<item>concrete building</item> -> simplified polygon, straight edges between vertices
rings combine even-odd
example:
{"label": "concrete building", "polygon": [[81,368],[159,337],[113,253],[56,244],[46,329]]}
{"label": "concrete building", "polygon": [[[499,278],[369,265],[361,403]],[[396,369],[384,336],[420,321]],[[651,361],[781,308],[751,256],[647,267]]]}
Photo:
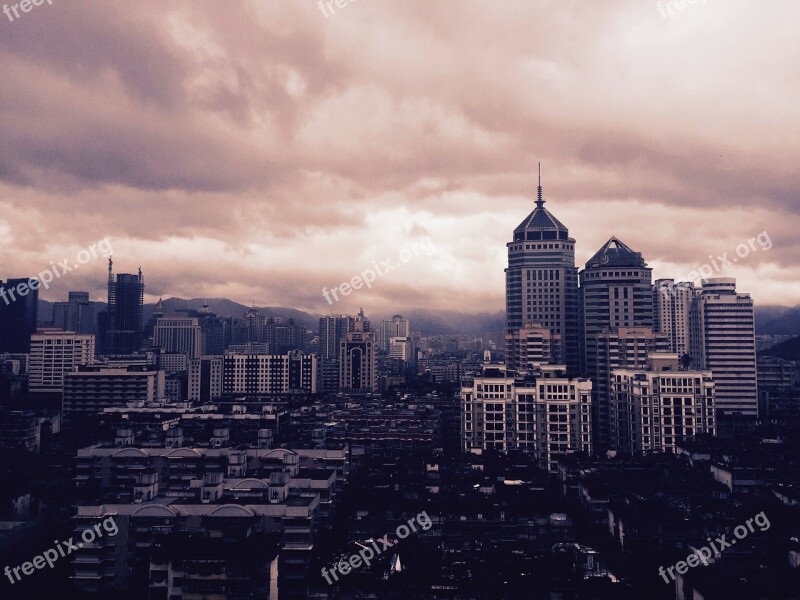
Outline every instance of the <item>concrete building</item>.
{"label": "concrete building", "polygon": [[157,320],[153,333],[153,344],[167,353],[176,353],[185,354],[190,360],[201,356],[203,335],[197,318],[185,317],[164,317]]}
{"label": "concrete building", "polygon": [[64,375],[72,371],[78,366],[94,364],[95,356],[95,336],[91,334],[76,333],[52,328],[42,328],[31,336],[31,345],[28,370],[29,374],[29,389],[33,392],[62,392],[64,383]]}
{"label": "concrete building", "polygon": [[747,293],[737,293],[735,278],[712,278],[704,281],[701,289],[692,306],[691,319],[690,351],[693,367],[702,370],[712,370],[716,385],[716,407],[720,414],[758,417],[758,403],[753,299]]}
{"label": "concrete building", "polygon": [[340,391],[351,393],[370,393],[377,390],[377,345],[374,333],[364,328],[366,323],[357,317],[354,331],[347,333],[340,342],[340,356],[339,387]]}
{"label": "concrete building", "polygon": [[678,355],[673,353],[651,354],[646,369],[615,369],[612,373],[612,405],[616,416],[614,437],[616,447],[638,453],[657,452],[675,452],[678,444],[699,434],[716,435],[715,400],[714,396],[715,386],[711,371],[680,370]]}
{"label": "concrete building", "polygon": [[553,333],[552,329],[540,325],[536,323],[526,323],[523,327],[505,336],[506,340],[506,361],[509,366],[516,365],[520,369],[531,369],[538,365],[557,363],[561,354],[561,336]]}
{"label": "concrete building", "polygon": [[293,393],[317,393],[318,360],[316,355],[293,350],[287,354],[279,355],[249,354],[227,354],[223,356],[205,357],[191,361],[189,371],[188,398],[189,402],[205,402],[223,397],[248,396],[264,396]]}
{"label": "concrete building", "polygon": [[165,398],[165,372],[149,366],[109,367],[95,365],[78,367],[75,371],[65,374],[63,390],[63,414],[65,419],[71,419],[88,414],[93,414],[110,407],[124,407],[129,404],[146,405]]}
{"label": "concrete building", "polygon": [[653,289],[653,323],[654,331],[668,334],[670,342],[670,352],[677,353],[680,357],[689,354],[690,315],[693,300],[696,294],[694,284],[690,282],[676,282],[672,279],[660,279],[655,282]]}
{"label": "concrete building", "polygon": [[520,450],[533,454],[541,468],[551,471],[556,469],[555,455],[571,452],[592,452],[591,392],[592,384],[587,378],[572,379],[561,375],[566,370],[563,365],[542,366],[540,370],[519,373],[502,365],[486,365],[475,375],[464,379],[461,390],[462,412],[462,438],[464,451],[493,450],[504,452]]}
{"label": "concrete building", "polygon": [[394,315],[391,320],[383,320],[380,324],[380,329],[378,333],[378,346],[381,351],[388,352],[391,344],[391,339],[400,337],[405,338],[410,336],[410,330],[409,321],[400,315]]}
{"label": "concrete building", "polygon": [[67,302],[55,302],[53,305],[53,326],[66,331],[72,331],[78,333],[94,334],[96,330],[95,314],[94,305],[89,299],[89,292],[69,291]]}
{"label": "concrete building", "polygon": [[[559,336],[562,341],[559,355],[556,360],[559,364],[566,364],[571,373],[578,370],[579,315],[578,292],[578,276],[575,264],[575,240],[569,236],[568,229],[545,208],[540,177],[536,207],[513,232],[513,240],[507,244],[508,252],[508,266],[506,270],[506,334],[508,341],[527,323],[535,322],[551,330],[554,336]],[[515,352],[507,350],[507,356],[515,357]],[[510,368],[519,367],[511,362]]]}
{"label": "concrete building", "polygon": [[609,406],[608,387],[601,384],[607,375],[607,365],[599,354],[598,346],[600,342],[597,337],[620,328],[639,327],[653,328],[652,286],[652,272],[641,255],[613,236],[595,254],[580,273],[580,292],[583,329],[582,358],[584,373],[591,377],[594,384],[595,442],[598,450],[608,449],[610,443]]}

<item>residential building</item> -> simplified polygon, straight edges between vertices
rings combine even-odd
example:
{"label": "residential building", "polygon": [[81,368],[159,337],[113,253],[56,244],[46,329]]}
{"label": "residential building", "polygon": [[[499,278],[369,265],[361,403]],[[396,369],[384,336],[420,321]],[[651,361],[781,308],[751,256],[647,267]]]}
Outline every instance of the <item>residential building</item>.
{"label": "residential building", "polygon": [[78,333],[52,328],[42,328],[32,335],[28,369],[29,377],[29,390],[33,392],[62,392],[64,375],[79,366],[94,364],[95,356],[95,338],[93,334]]}

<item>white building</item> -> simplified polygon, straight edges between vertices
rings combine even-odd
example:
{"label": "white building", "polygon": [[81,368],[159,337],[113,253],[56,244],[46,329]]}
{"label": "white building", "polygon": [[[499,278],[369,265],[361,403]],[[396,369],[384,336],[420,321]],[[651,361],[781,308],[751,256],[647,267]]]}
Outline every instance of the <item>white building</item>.
{"label": "white building", "polygon": [[520,373],[497,364],[487,364],[475,375],[464,379],[461,390],[462,412],[461,428],[464,451],[491,450],[506,452],[513,450],[527,451],[535,456],[540,467],[554,472],[556,468],[555,455],[577,451],[592,452],[591,411],[592,381],[583,378],[573,379],[559,375],[567,368],[563,365],[542,366],[540,370]]}
{"label": "white building", "polygon": [[732,278],[711,278],[704,281],[699,294],[693,303],[690,320],[690,352],[694,368],[712,371],[716,387],[716,408],[722,414],[758,417],[758,404],[753,301],[749,294],[736,292],[736,280]]}
{"label": "white building", "polygon": [[614,421],[619,429],[614,436],[621,441],[620,448],[642,453],[667,451],[675,452],[676,445],[685,439],[701,434],[716,434],[715,397],[715,386],[711,371],[683,371],[679,369],[679,358],[676,353],[651,355],[647,370],[617,369],[612,372],[612,403],[619,417]]}
{"label": "white building", "polygon": [[59,392],[63,390],[64,375],[80,365],[93,365],[95,355],[95,336],[91,334],[83,334],[48,328],[39,330],[31,336],[31,343],[28,370],[29,374],[29,389],[33,392]]}
{"label": "white building", "polygon": [[186,354],[190,360],[199,357],[201,353],[202,343],[202,332],[197,318],[183,317],[167,317],[158,319],[153,332],[153,345],[159,347],[166,353],[179,353]]}
{"label": "white building", "polygon": [[81,414],[95,414],[106,408],[121,407],[132,405],[146,406],[157,401],[163,401],[165,397],[165,372],[152,367],[146,366],[114,367],[95,366],[84,366],[65,374],[63,394],[63,418],[72,418]]}
{"label": "white building", "polygon": [[673,279],[660,279],[655,282],[653,290],[654,331],[668,334],[670,342],[670,352],[683,356],[689,353],[689,334],[691,305],[696,294],[695,286],[690,282],[681,282],[675,283]]}

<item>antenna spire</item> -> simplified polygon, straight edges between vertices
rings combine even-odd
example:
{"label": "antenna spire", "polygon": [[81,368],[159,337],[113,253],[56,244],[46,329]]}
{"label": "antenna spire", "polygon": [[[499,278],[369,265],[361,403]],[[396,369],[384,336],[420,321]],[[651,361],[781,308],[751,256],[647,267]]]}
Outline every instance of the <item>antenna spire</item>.
{"label": "antenna spire", "polygon": [[544,202],[542,194],[541,175],[541,161],[538,164],[538,180],[537,197],[537,201],[536,203],[538,208],[542,208],[545,201]]}

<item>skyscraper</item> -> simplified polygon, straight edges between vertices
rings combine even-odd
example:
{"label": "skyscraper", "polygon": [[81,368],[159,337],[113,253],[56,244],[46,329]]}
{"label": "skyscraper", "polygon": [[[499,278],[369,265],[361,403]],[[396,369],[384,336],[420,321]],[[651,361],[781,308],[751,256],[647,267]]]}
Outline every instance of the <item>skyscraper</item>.
{"label": "skyscraper", "polygon": [[[545,208],[540,177],[537,194],[536,207],[514,231],[512,241],[508,243],[508,266],[506,270],[506,335],[512,339],[516,332],[528,323],[536,323],[549,329],[562,340],[557,363],[566,364],[570,373],[578,369],[579,314],[577,269],[575,265],[575,240],[569,237],[568,229]],[[514,352],[507,348],[507,355],[513,362]],[[509,368],[519,368],[510,361]]]}
{"label": "skyscraper", "polygon": [[108,308],[99,321],[101,338],[103,343],[102,352],[106,354],[131,354],[138,350],[143,340],[143,293],[144,287],[141,269],[135,274],[118,274],[115,279],[112,269],[112,261],[109,257],[108,270]]}
{"label": "skyscraper", "polygon": [[410,337],[409,321],[400,315],[394,315],[391,320],[385,320],[381,321],[378,341],[379,349],[388,352],[391,343],[391,339],[397,337]]}
{"label": "skyscraper", "polygon": [[597,449],[602,450],[610,446],[610,403],[608,382],[609,364],[599,352],[600,336],[623,328],[638,327],[653,328],[652,272],[641,255],[613,236],[594,255],[580,274],[580,293],[582,313],[583,337],[581,351],[584,372],[593,379],[593,407],[595,419],[594,430]]}
{"label": "skyscraper", "polygon": [[693,301],[690,324],[690,352],[694,368],[712,371],[716,387],[716,408],[719,413],[725,415],[737,414],[754,417],[758,416],[758,404],[753,301],[749,294],[736,292],[736,280],[732,278],[711,278],[704,281],[698,297]]}
{"label": "skyscraper", "polygon": [[9,279],[5,283],[0,279],[0,352],[19,353],[27,353],[30,348],[30,337],[36,331],[38,311],[38,280],[32,279]]}

